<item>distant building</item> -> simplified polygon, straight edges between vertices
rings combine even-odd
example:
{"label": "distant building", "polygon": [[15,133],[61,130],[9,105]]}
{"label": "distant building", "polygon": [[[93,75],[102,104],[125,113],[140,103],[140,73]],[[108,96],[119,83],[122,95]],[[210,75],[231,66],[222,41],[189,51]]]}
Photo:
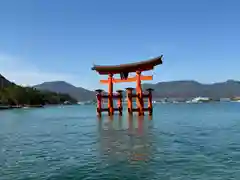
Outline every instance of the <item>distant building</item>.
{"label": "distant building", "polygon": [[238,101],[239,102],[240,101],[240,97],[235,97],[230,100],[234,101]]}
{"label": "distant building", "polygon": [[220,98],[220,101],[223,102],[228,102],[232,100],[229,98]]}

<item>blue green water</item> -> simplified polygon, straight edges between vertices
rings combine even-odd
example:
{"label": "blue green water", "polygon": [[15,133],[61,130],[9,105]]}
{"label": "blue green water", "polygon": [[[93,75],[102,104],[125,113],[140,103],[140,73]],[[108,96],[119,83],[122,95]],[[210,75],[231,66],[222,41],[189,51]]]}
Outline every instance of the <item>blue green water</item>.
{"label": "blue green water", "polygon": [[95,106],[77,106],[55,107],[40,109],[23,109],[0,111],[0,180],[26,180],[31,179],[35,180],[42,179],[55,180],[72,179],[77,180],[106,179],[133,179],[149,180],[153,179],[162,180],[186,180],[190,179],[207,180],[221,180],[240,179],[240,103],[212,103],[210,104],[164,104],[155,106],[152,120],[136,118],[130,119],[125,115],[121,118],[115,117],[109,120],[107,116],[100,120],[95,117]]}

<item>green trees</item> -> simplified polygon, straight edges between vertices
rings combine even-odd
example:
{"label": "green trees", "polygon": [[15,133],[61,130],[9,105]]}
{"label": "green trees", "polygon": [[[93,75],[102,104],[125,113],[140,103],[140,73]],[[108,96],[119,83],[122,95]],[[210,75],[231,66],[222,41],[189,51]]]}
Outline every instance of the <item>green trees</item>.
{"label": "green trees", "polygon": [[76,103],[76,100],[66,94],[62,94],[58,93],[40,91],[34,88],[30,87],[23,87],[16,85],[12,85],[7,87],[0,89],[0,104],[5,105],[36,105],[55,104],[61,104],[67,101],[71,103]]}

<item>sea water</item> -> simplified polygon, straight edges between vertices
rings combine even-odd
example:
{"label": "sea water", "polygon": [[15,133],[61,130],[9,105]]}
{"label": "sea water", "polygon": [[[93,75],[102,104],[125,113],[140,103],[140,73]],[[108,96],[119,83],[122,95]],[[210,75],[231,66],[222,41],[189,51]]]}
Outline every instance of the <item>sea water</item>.
{"label": "sea water", "polygon": [[39,109],[26,109],[6,110],[0,112],[0,180],[46,180],[59,180],[72,179],[77,180],[106,179],[132,179],[149,180],[153,179],[162,180],[186,180],[190,179],[207,180],[221,180],[240,179],[240,103],[209,103],[207,104],[159,104],[155,106],[152,120],[135,116],[131,118],[125,114],[121,119],[116,115],[111,119],[104,115],[101,119],[96,118],[95,106],[62,106]]}

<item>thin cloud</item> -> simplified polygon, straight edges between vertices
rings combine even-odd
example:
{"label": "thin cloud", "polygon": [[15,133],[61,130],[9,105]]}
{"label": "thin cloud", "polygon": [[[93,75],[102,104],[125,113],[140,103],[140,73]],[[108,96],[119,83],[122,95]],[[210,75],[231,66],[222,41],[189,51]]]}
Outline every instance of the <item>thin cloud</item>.
{"label": "thin cloud", "polygon": [[25,60],[17,57],[4,54],[0,54],[0,65],[1,63],[0,70],[0,74],[1,74],[11,81],[12,81],[18,84],[26,86],[29,86],[41,83],[47,81],[52,81],[61,80],[69,82],[74,82],[74,77],[70,74],[51,72],[47,72],[42,69],[39,68],[32,63]]}

